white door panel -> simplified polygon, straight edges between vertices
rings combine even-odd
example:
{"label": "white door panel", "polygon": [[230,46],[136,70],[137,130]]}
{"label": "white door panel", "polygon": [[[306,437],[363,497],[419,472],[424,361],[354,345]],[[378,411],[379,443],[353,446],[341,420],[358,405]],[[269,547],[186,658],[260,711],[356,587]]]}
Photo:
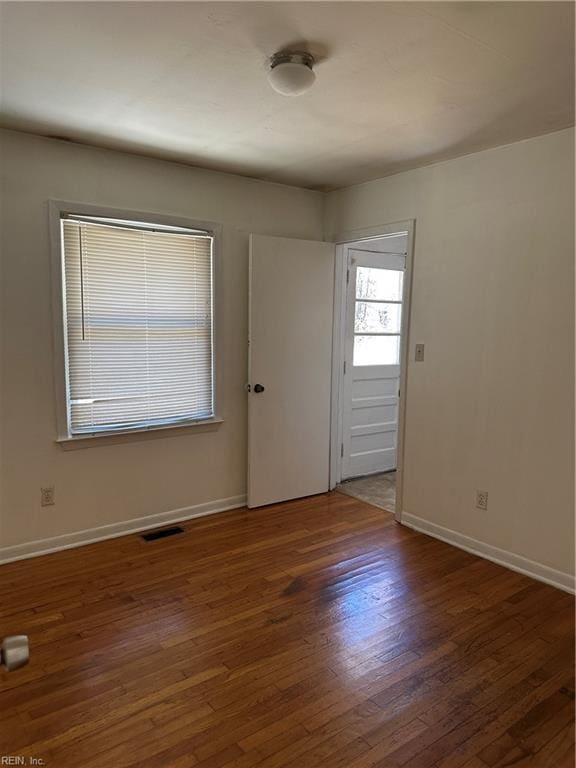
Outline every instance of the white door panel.
{"label": "white door panel", "polygon": [[381,435],[382,433],[394,431],[395,427],[395,422],[377,422],[367,425],[351,426],[351,435],[352,439],[366,436]]}
{"label": "white door panel", "polygon": [[395,462],[396,447],[387,449],[381,449],[377,451],[371,451],[364,453],[356,453],[351,456],[350,461],[350,477],[358,477],[382,472],[382,465],[390,464]]}
{"label": "white door panel", "polygon": [[[397,418],[397,397],[392,398],[374,398],[376,405],[368,406],[356,407],[352,409],[351,420],[351,428],[372,423],[380,424],[385,423],[396,422]],[[386,403],[387,399],[391,402]]]}
{"label": "white door panel", "polygon": [[[332,346],[334,246],[329,243],[253,235],[250,240],[250,265],[249,378],[251,390],[248,396],[248,506],[253,507],[328,491],[329,479],[330,406]],[[265,388],[260,394],[253,390],[257,383]]]}
{"label": "white door panel", "polygon": [[361,453],[374,452],[391,449],[395,447],[395,424],[391,427],[383,425],[371,425],[360,432],[356,431],[360,428],[353,428],[351,434],[352,450],[353,454]]}

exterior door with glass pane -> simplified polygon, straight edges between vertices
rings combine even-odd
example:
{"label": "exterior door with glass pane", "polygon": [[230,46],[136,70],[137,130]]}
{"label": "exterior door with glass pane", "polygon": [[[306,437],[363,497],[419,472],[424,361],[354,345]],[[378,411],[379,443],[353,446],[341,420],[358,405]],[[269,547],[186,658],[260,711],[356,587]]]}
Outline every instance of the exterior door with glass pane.
{"label": "exterior door with glass pane", "polygon": [[405,254],[371,253],[349,248],[348,255],[343,431],[342,480],[396,469],[400,367],[402,306]]}

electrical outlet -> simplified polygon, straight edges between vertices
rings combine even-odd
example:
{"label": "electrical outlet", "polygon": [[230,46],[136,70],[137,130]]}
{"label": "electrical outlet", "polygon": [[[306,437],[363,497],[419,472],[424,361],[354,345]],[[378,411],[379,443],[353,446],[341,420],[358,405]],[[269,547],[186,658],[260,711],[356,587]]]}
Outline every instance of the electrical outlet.
{"label": "electrical outlet", "polygon": [[480,510],[486,511],[488,508],[488,491],[481,491],[477,490],[476,495],[476,508]]}
{"label": "electrical outlet", "polygon": [[415,347],[415,361],[418,362],[422,362],[424,361],[425,351],[425,345],[423,344],[416,344]]}
{"label": "electrical outlet", "polygon": [[48,506],[55,505],[55,489],[53,485],[48,487],[41,487],[41,506]]}

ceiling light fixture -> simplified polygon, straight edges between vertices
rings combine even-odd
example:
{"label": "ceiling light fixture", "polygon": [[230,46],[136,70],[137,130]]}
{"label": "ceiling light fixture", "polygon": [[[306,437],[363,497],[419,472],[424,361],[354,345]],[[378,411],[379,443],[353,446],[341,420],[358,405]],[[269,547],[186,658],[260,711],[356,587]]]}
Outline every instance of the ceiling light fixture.
{"label": "ceiling light fixture", "polygon": [[268,78],[273,89],[282,95],[291,96],[302,94],[312,86],[315,80],[315,74],[313,70],[314,58],[311,54],[304,52],[281,51],[276,53],[271,57]]}

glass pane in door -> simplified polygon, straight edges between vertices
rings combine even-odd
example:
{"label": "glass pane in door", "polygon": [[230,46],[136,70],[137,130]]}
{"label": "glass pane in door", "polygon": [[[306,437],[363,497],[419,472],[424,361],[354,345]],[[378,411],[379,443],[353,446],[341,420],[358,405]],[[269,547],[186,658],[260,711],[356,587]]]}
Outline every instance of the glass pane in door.
{"label": "glass pane in door", "polygon": [[400,361],[400,335],[390,336],[376,336],[357,335],[354,337],[353,366],[382,365],[398,365]]}
{"label": "glass pane in door", "polygon": [[374,302],[356,301],[355,310],[355,333],[399,333],[401,320],[401,304],[394,304],[382,302]]}
{"label": "glass pane in door", "polygon": [[358,266],[356,276],[356,299],[370,299],[394,301],[402,301],[402,296],[403,280],[404,272],[401,270],[397,270]]}

